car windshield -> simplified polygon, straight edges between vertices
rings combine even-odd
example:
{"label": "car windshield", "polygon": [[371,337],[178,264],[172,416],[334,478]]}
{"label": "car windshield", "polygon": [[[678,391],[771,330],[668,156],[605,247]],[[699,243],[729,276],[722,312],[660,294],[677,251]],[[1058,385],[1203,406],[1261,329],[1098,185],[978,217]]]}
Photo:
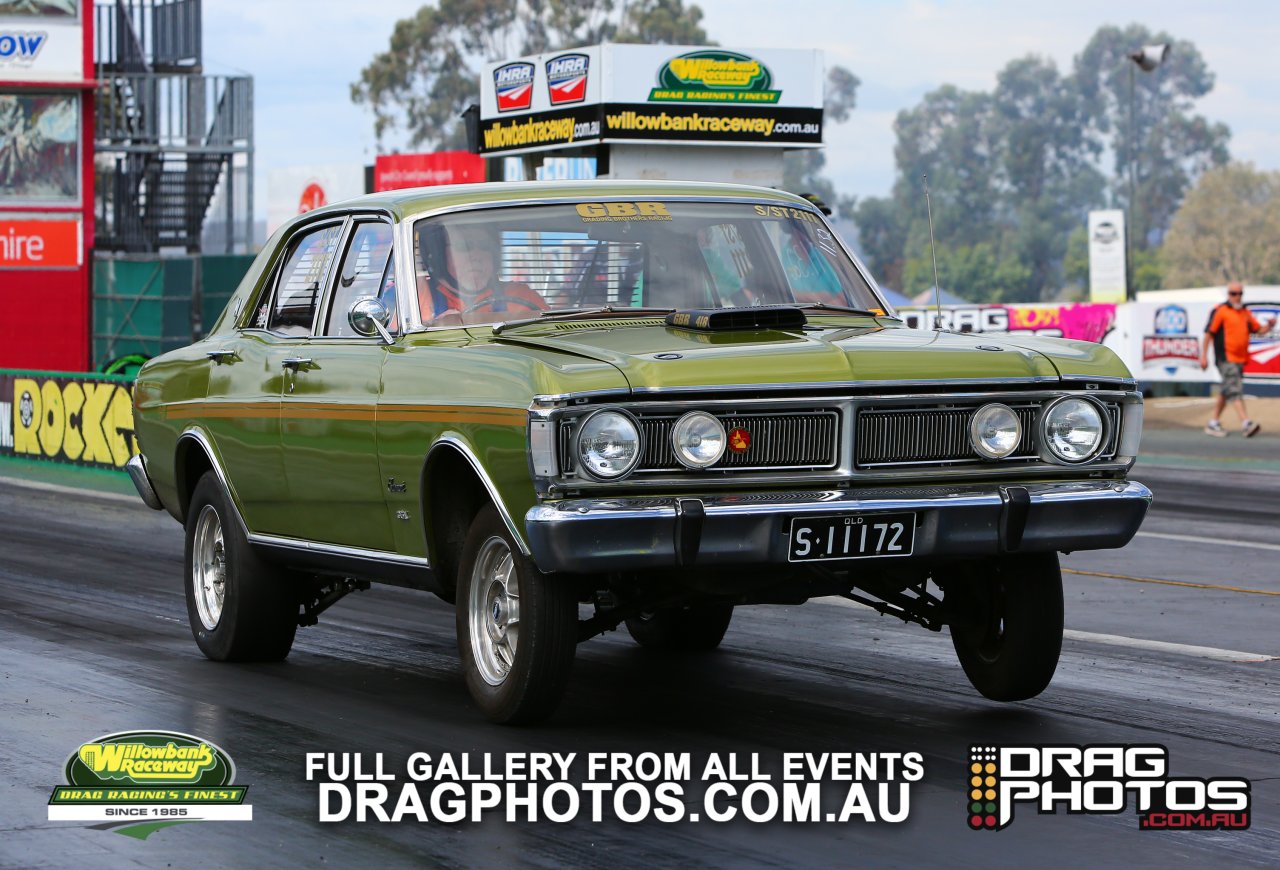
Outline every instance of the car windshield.
{"label": "car windshield", "polygon": [[712,309],[781,304],[814,304],[881,311],[882,305],[823,220],[809,209],[773,204],[633,200],[483,209],[418,220],[414,226],[416,285],[421,322],[427,327],[479,324],[535,318],[546,312],[597,309]]}

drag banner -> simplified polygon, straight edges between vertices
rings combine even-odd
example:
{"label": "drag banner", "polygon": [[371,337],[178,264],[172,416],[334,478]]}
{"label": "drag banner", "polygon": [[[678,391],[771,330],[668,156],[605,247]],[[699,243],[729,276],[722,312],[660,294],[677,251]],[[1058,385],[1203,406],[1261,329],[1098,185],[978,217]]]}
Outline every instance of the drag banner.
{"label": "drag banner", "polygon": [[939,319],[941,329],[965,333],[1031,334],[1042,336],[1083,340],[1098,343],[1104,342],[1115,326],[1117,305],[1109,303],[1073,303],[1064,305],[1042,304],[1002,304],[946,305],[937,313],[932,307],[904,308],[897,311],[910,328],[929,329],[934,327],[935,318]]}
{"label": "drag banner", "polygon": [[108,469],[121,469],[131,456],[138,452],[133,420],[132,380],[118,376],[0,370],[0,458],[13,457]]}

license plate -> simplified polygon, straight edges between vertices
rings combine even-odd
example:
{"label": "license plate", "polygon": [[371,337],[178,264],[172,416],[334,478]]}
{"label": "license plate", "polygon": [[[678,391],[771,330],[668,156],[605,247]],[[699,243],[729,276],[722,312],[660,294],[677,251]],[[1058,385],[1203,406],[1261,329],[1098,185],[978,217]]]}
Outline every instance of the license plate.
{"label": "license plate", "polygon": [[823,516],[793,518],[789,538],[789,562],[880,557],[907,556],[912,553],[914,539],[915,513]]}

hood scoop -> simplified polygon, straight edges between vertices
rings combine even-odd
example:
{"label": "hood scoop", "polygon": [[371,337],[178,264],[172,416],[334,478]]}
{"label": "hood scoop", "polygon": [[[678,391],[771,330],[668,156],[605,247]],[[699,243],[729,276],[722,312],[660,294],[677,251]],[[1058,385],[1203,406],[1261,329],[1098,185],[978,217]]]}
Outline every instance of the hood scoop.
{"label": "hood scoop", "polygon": [[807,318],[802,310],[789,306],[753,306],[727,309],[695,309],[672,312],[666,316],[666,325],[686,330],[707,332],[765,330],[798,331],[808,323]]}

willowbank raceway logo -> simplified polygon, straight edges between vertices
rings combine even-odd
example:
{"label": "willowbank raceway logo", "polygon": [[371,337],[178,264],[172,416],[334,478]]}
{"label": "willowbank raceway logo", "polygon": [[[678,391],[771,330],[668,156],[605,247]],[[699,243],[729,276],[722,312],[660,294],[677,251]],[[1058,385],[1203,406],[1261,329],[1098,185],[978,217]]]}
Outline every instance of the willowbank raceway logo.
{"label": "willowbank raceway logo", "polygon": [[48,820],[94,822],[90,827],[109,830],[143,839],[163,827],[195,821],[252,821],[252,807],[244,802],[247,787],[233,785],[236,767],[228,754],[210,741],[173,731],[133,731],[106,735],[81,745],[67,760],[64,770],[66,785],[56,786],[49,801]]}
{"label": "willowbank raceway logo", "polygon": [[1169,750],[1158,744],[1117,744],[1113,745],[1005,746],[971,746],[967,774],[969,827],[975,830],[1001,830],[1014,822],[1016,805],[1024,804],[1042,814],[1121,814],[1132,802],[1140,830],[1245,830],[1251,826],[1251,781],[1237,778],[1171,778],[1168,773]]}

